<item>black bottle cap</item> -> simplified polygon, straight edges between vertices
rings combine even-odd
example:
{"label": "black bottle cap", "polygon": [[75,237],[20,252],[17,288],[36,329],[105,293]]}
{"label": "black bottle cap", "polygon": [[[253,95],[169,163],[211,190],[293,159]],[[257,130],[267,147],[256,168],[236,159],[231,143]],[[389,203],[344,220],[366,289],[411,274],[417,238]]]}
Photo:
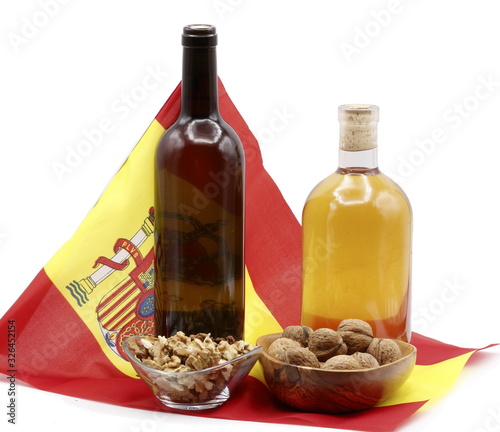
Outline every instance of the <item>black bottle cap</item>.
{"label": "black bottle cap", "polygon": [[182,37],[182,45],[185,47],[213,47],[217,45],[217,40],[216,27],[212,25],[206,24],[192,24],[184,27]]}

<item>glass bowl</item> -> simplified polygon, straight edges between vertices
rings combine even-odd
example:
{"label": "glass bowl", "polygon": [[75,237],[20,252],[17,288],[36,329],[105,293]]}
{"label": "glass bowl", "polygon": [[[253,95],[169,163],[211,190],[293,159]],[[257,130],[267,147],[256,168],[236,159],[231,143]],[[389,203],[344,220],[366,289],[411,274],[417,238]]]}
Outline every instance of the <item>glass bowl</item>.
{"label": "glass bowl", "polygon": [[281,332],[262,336],[257,339],[257,344],[263,347],[259,361],[262,367],[267,384],[274,396],[282,402],[298,410],[310,412],[335,413],[344,413],[362,410],[373,406],[390,396],[408,379],[414,367],[416,359],[416,349],[413,345],[400,341],[395,341],[402,351],[403,357],[395,362],[374,368],[353,370],[329,370],[293,365],[280,361],[268,354],[268,349],[272,342],[282,336]]}
{"label": "glass bowl", "polygon": [[158,370],[147,366],[141,362],[131,350],[128,342],[134,339],[141,339],[145,336],[132,336],[123,343],[124,351],[134,369],[138,375],[146,384],[157,398],[167,407],[179,410],[203,410],[215,408],[226,402],[236,387],[250,371],[257,361],[262,347],[257,346],[253,350],[234,359],[215,366],[197,371],[183,372],[170,372]]}

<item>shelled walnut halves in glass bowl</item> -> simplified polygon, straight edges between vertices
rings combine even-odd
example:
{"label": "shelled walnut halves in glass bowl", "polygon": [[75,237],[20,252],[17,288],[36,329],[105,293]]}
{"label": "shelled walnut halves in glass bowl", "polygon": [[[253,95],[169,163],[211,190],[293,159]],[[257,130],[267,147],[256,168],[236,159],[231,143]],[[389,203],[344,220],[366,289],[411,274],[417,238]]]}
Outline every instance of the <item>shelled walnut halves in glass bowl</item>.
{"label": "shelled walnut halves in glass bowl", "polygon": [[171,408],[183,410],[201,410],[213,408],[221,405],[229,399],[231,392],[250,371],[258,359],[261,347],[255,347],[243,341],[221,340],[214,340],[207,334],[188,336],[179,331],[176,335],[169,337],[133,336],[125,341],[124,350],[137,374],[148,386],[156,397],[165,405]]}

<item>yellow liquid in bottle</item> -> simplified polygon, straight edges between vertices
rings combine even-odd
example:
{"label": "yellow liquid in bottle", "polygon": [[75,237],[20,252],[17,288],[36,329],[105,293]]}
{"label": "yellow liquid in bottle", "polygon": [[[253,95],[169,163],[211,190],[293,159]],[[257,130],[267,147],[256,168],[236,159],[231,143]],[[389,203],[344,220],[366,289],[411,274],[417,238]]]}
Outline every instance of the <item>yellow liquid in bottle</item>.
{"label": "yellow liquid in bottle", "polygon": [[410,320],[409,311],[410,297],[412,213],[408,199],[398,185],[376,169],[369,170],[347,171],[340,169],[320,183],[309,195],[303,213],[303,278],[302,323],[314,329],[324,327],[336,329],[342,319],[357,318],[371,323],[375,336],[410,340]]}

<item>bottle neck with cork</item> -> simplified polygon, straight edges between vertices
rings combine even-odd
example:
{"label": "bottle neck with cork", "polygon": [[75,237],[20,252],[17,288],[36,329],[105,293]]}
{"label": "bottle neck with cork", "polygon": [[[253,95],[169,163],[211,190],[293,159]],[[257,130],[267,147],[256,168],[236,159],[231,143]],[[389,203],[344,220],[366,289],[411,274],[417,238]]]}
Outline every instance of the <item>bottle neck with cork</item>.
{"label": "bottle neck with cork", "polygon": [[344,174],[361,173],[368,175],[378,174],[377,129],[379,117],[379,106],[363,104],[351,104],[349,105],[341,105],[338,110],[338,114],[340,126],[339,153],[339,172]]}

